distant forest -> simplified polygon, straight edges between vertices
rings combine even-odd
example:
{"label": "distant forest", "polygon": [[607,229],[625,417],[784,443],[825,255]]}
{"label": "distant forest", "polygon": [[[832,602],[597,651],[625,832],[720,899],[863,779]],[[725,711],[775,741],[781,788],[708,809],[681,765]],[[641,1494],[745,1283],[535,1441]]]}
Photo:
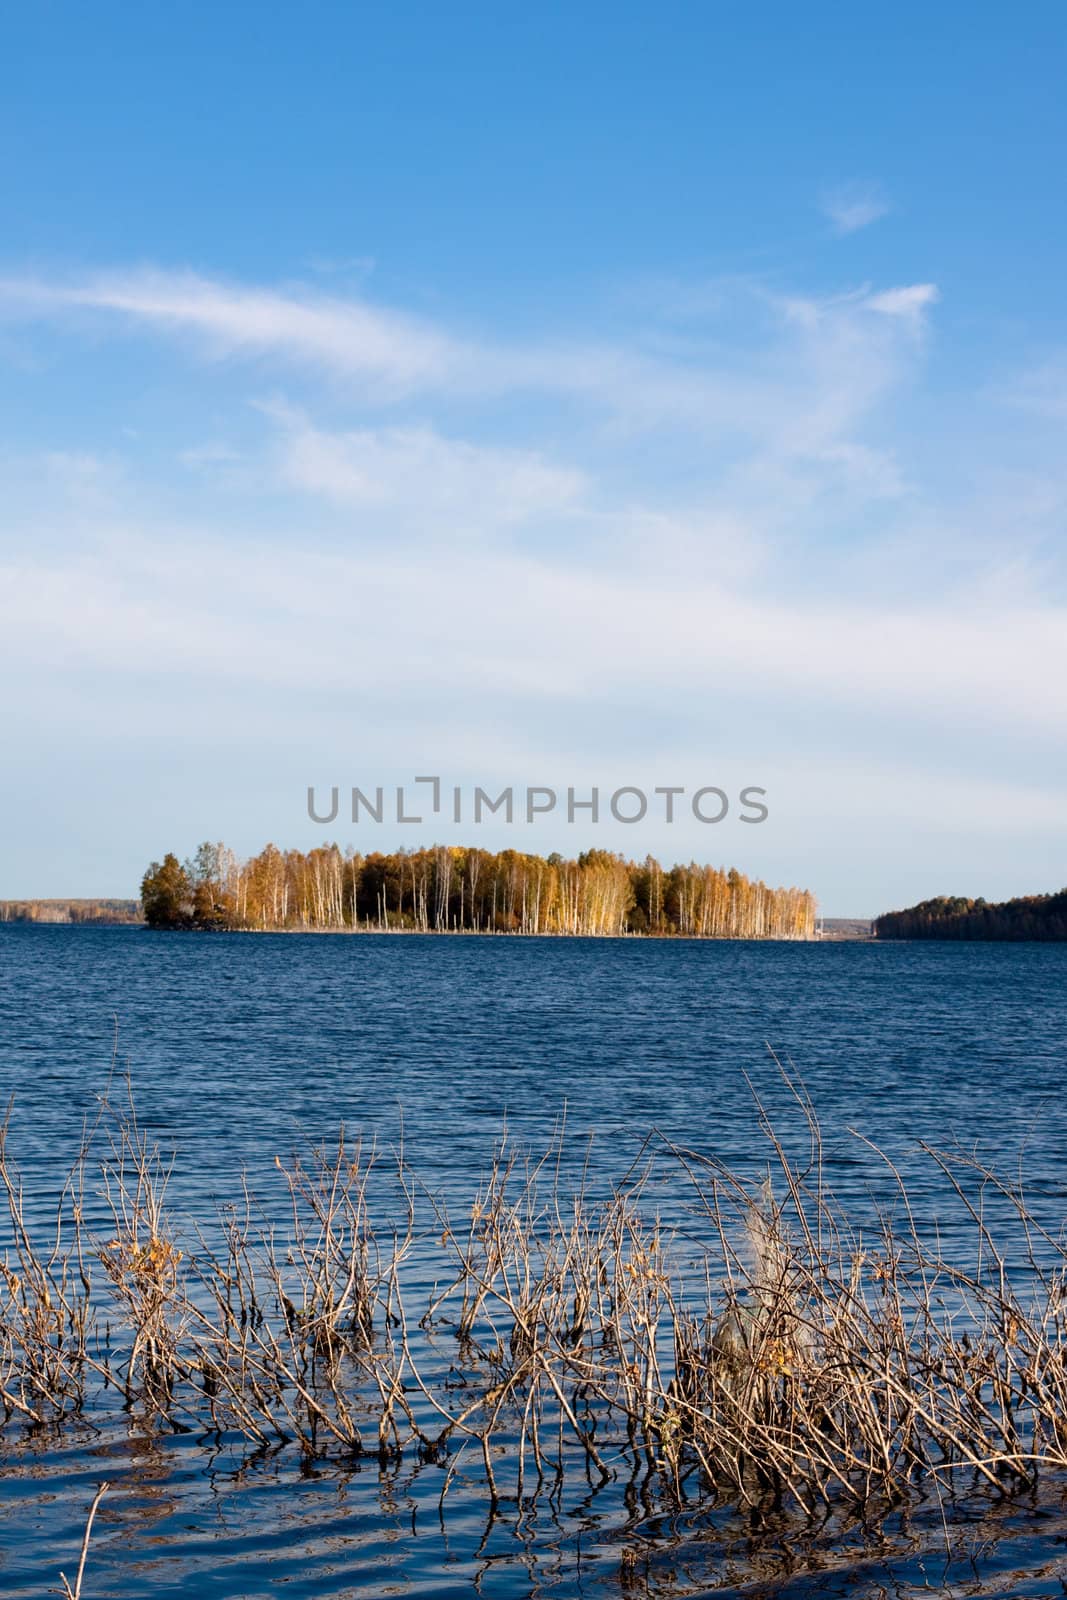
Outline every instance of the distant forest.
{"label": "distant forest", "polygon": [[73,900],[36,899],[0,901],[0,922],[15,923],[125,925],[140,924],[143,919],[139,902],[135,900],[100,899],[77,899]]}
{"label": "distant forest", "polygon": [[154,928],[222,930],[342,930],[587,935],[633,934],[719,938],[810,939],[815,933],[815,901],[808,890],[769,887],[730,870],[694,864],[664,868],[651,857],[638,864],[605,851],[591,850],[570,861],[555,853],[545,858],[509,850],[495,854],[475,848],[443,847],[361,855],[326,846],[303,853],[267,845],[255,858],[242,862],[223,844],[205,844],[184,864],[173,853],[150,865],[142,883],[144,919]]}
{"label": "distant forest", "polygon": [[875,934],[878,939],[1031,940],[1067,940],[1067,888],[1054,894],[1022,897],[999,903],[953,897],[931,899],[905,910],[884,914],[875,921]]}

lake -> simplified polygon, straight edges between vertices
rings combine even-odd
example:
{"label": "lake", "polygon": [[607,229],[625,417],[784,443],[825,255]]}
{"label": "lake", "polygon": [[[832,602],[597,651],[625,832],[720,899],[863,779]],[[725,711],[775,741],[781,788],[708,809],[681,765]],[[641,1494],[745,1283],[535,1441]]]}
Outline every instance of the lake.
{"label": "lake", "polygon": [[[559,1138],[559,1170],[609,1194],[653,1130],[756,1178],[769,1162],[754,1096],[799,1151],[807,1138],[783,1066],[799,1076],[824,1129],[826,1167],[836,1193],[861,1218],[893,1200],[888,1168],[850,1129],[876,1143],[904,1173],[920,1220],[951,1246],[967,1237],[967,1216],[915,1142],[965,1146],[1006,1170],[1023,1158],[1032,1205],[1055,1234],[1067,1200],[1067,1102],[1062,1091],[1067,1043],[1067,946],[1057,945],[694,942],[398,935],[178,935],[137,930],[0,925],[0,1092],[15,1099],[10,1136],[33,1217],[42,1220],[108,1083],[128,1072],[141,1124],[175,1161],[169,1197],[181,1227],[211,1229],[243,1178],[268,1199],[278,1186],[275,1158],[345,1127],[381,1153],[370,1199],[385,1212],[398,1203],[388,1156],[400,1143],[425,1192],[444,1207],[468,1208],[502,1132],[538,1154]],[[441,1464],[412,1458],[311,1463],[294,1450],[241,1451],[230,1439],[162,1428],[112,1410],[50,1435],[8,1427],[0,1447],[0,1591],[15,1598],[42,1594],[75,1569],[87,1503],[101,1477],[114,1484],[99,1513],[87,1564],[86,1595],[306,1596],[777,1593],[909,1594],[931,1584],[957,1594],[1058,1594],[1067,1521],[1055,1484],[1035,1503],[960,1508],[957,1559],[945,1566],[943,1513],[937,1504],[895,1510],[879,1528],[754,1545],[742,1514],[694,1499],[672,1507],[627,1485],[568,1482],[528,1512],[487,1508],[461,1471],[443,1501]],[[670,1183],[656,1209],[689,1228]],[[431,1268],[413,1252],[413,1288],[425,1289]]]}

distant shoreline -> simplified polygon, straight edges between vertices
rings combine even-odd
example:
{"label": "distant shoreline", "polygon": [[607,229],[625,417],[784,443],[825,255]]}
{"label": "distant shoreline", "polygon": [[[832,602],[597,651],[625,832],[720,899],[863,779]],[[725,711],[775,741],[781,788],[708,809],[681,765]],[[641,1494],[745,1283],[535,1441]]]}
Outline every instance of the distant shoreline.
{"label": "distant shoreline", "polygon": [[[365,926],[322,928],[312,927],[217,929],[158,929],[150,931],[224,934],[228,937],[241,934],[272,935],[413,936],[564,940],[586,938],[645,941],[701,943],[807,943],[876,942],[867,929],[866,919],[841,919],[825,918],[822,933],[808,938],[746,937],[742,935],[697,935],[660,932],[585,933],[543,932],[535,933],[501,929],[433,929]],[[8,907],[24,902],[0,902],[0,926],[15,926],[148,929],[144,916],[128,917],[49,915],[7,915]],[[78,902],[53,902],[62,906],[76,906]]]}
{"label": "distant shoreline", "polygon": [[91,926],[145,926],[140,899],[100,896],[96,897],[65,897],[43,898],[26,897],[0,900],[0,924]]}
{"label": "distant shoreline", "polygon": [[[0,899],[0,925],[147,928],[140,900],[102,897]],[[745,941],[746,935],[701,935],[629,930],[617,934],[589,935],[550,931],[535,933],[504,929],[383,927],[363,924],[355,926],[326,928],[310,926],[266,929],[239,929],[214,931],[309,933],[313,932],[405,934],[427,932],[499,937],[604,937],[669,939],[684,938],[702,942],[713,936],[718,942]],[[759,940],[763,942],[866,942],[873,939],[873,919],[823,917],[818,920],[815,934],[807,940],[785,937]]]}

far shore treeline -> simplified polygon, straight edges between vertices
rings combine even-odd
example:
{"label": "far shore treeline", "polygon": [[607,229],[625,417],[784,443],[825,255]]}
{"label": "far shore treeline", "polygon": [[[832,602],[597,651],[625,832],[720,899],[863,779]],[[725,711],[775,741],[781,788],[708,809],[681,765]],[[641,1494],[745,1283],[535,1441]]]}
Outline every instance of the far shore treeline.
{"label": "far shore treeline", "polygon": [[32,923],[43,924],[99,926],[138,925],[142,922],[141,906],[137,900],[103,899],[31,899],[0,901],[0,923]]}
{"label": "far shore treeline", "polygon": [[938,939],[968,941],[991,940],[1067,941],[1067,888],[1056,893],[1022,897],[999,903],[990,903],[981,898],[942,897],[925,901],[905,910],[886,913],[875,919],[875,934],[878,939]]}
{"label": "far shore treeline", "polygon": [[253,859],[241,862],[225,845],[205,843],[183,864],[173,853],[150,865],[141,884],[144,920],[153,928],[221,930],[342,930],[587,935],[637,935],[806,940],[814,936],[816,909],[811,892],[794,888],[771,888],[736,871],[694,864],[665,868],[650,857],[639,864],[602,850],[588,850],[576,859],[444,846],[362,855],[331,845],[304,852],[280,850],[270,843]]}

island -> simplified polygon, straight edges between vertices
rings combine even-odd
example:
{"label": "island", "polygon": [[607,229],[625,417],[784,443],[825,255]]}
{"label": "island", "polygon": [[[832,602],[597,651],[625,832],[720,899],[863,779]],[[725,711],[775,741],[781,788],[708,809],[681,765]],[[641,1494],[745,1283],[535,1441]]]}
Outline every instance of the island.
{"label": "island", "polygon": [[815,936],[816,903],[810,890],[771,887],[736,870],[693,863],[666,868],[650,856],[638,863],[604,850],[589,850],[569,860],[556,853],[541,857],[509,849],[495,853],[472,847],[443,846],[364,855],[327,844],[304,853],[268,844],[257,856],[242,862],[223,844],[205,843],[184,863],[173,852],[148,867],[141,886],[144,917],[150,928],[187,930],[433,932],[619,936],[625,935],[807,940]]}

